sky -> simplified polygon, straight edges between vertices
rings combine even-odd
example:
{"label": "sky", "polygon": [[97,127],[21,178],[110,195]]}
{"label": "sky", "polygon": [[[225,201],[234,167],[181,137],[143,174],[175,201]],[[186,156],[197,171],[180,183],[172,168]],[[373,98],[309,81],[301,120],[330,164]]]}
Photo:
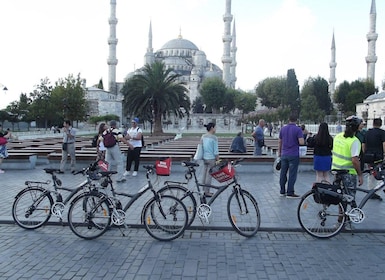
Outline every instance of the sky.
{"label": "sky", "polygon": [[[351,82],[359,78],[366,78],[366,65],[365,58],[368,52],[367,34],[369,30],[369,14],[372,0],[268,0],[233,0],[231,10],[236,23],[237,63],[236,75],[237,77],[236,88],[248,91],[252,90],[259,82],[268,77],[285,76],[288,69],[294,69],[300,86],[310,77],[321,77],[328,80],[330,75],[331,43],[334,31],[336,46],[336,69],[337,85],[345,80]],[[19,99],[21,93],[30,94],[43,78],[48,78],[53,85],[58,79],[66,77],[70,74],[86,79],[88,87],[97,84],[101,77],[106,88],[108,84],[108,48],[110,5],[110,0],[0,0],[0,84],[9,88],[6,92],[0,90],[0,109],[4,108],[11,102]],[[123,82],[126,75],[144,64],[144,55],[147,49],[149,25],[152,21],[153,47],[156,51],[170,40],[177,38],[180,33],[184,39],[190,40],[201,50],[205,52],[208,59],[222,68],[223,43],[225,0],[116,0],[117,34],[118,41],[117,50],[117,82]],[[377,33],[376,54],[378,58],[376,65],[375,84],[380,88],[385,75],[385,1],[377,0]]]}

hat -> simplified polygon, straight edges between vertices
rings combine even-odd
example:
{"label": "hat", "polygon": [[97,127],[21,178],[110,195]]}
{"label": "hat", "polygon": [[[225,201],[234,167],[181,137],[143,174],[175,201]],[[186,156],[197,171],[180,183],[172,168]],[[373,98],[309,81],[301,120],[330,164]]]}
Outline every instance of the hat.
{"label": "hat", "polygon": [[131,122],[139,123],[139,118],[135,117],[136,118],[133,118]]}
{"label": "hat", "polygon": [[109,122],[110,126],[116,126],[117,124],[115,120],[112,120]]}

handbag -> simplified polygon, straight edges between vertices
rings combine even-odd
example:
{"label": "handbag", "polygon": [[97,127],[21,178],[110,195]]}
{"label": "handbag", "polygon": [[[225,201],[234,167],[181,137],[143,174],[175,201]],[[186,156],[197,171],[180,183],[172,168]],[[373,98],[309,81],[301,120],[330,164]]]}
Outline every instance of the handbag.
{"label": "handbag", "polygon": [[200,142],[197,146],[196,152],[193,159],[196,160],[202,160],[203,158],[203,148],[201,143]]}
{"label": "handbag", "polygon": [[4,137],[0,137],[0,145],[4,145],[7,144],[8,141],[7,138]]}
{"label": "handbag", "polygon": [[62,149],[63,151],[67,151],[67,143],[63,143],[62,145]]}

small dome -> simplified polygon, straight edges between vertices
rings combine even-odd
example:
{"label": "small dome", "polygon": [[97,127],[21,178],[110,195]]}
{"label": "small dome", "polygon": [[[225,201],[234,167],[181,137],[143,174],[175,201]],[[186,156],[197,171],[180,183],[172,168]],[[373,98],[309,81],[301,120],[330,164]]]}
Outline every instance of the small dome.
{"label": "small dome", "polygon": [[373,94],[371,95],[366,98],[367,101],[372,100],[381,99],[385,99],[385,92],[379,92],[381,93]]}
{"label": "small dome", "polygon": [[195,50],[199,50],[195,44],[190,41],[179,37],[179,38],[168,41],[167,43],[162,46],[161,50],[166,49],[186,49]]}

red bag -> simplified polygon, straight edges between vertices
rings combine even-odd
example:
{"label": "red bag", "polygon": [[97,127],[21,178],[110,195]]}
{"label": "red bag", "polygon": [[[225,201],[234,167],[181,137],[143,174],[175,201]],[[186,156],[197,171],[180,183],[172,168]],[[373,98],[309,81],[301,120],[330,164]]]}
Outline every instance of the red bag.
{"label": "red bag", "polygon": [[162,158],[156,161],[156,174],[162,176],[169,176],[171,172],[171,165],[172,161],[170,157],[166,158]]}
{"label": "red bag", "polygon": [[231,164],[230,162],[224,161],[226,162],[221,162],[217,165],[213,166],[209,171],[211,176],[215,178],[219,183],[225,182],[233,178],[235,174],[235,172],[234,168]]}
{"label": "red bag", "polygon": [[108,167],[109,165],[107,161],[100,159],[102,160],[100,160],[97,162],[98,166],[99,167],[101,171],[108,171]]}
{"label": "red bag", "polygon": [[4,137],[0,137],[0,145],[4,145],[7,144],[8,141],[7,138]]}

